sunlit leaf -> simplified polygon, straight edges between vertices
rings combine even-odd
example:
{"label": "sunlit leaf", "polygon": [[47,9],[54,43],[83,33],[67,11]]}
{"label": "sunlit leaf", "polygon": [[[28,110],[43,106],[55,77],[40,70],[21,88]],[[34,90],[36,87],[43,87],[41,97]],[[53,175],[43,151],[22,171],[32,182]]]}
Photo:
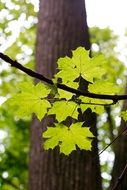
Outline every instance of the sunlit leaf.
{"label": "sunlit leaf", "polygon": [[90,98],[84,97],[81,96],[80,98],[83,103],[80,105],[82,112],[83,112],[89,108],[93,111],[91,112],[94,112],[98,114],[102,114],[104,111],[104,106],[95,105],[99,103],[100,105],[100,102],[98,100]]}
{"label": "sunlit leaf", "polygon": [[63,58],[60,58],[58,61],[58,69],[60,70],[56,75],[56,77],[62,78],[62,82],[65,83],[65,84],[73,81],[80,76],[81,76],[85,79],[90,82],[93,82],[93,79],[98,78],[99,80],[106,71],[104,67],[105,59],[103,55],[100,55],[96,57],[92,58],[89,57],[89,51],[86,50],[82,47],[80,47],[73,51],[72,52],[72,58],[67,57]]}
{"label": "sunlit leaf", "polygon": [[71,101],[67,101],[61,100],[63,101],[57,101],[53,104],[52,108],[48,111],[48,115],[53,114],[57,115],[56,116],[56,119],[60,122],[64,120],[69,116],[71,116],[73,118],[77,119],[78,117],[78,112],[77,110],[79,106],[75,102]]}
{"label": "sunlit leaf", "polygon": [[22,83],[21,85],[20,83],[21,92],[15,95],[11,98],[8,101],[11,106],[16,106],[17,108],[17,115],[21,117],[23,116],[23,117],[31,115],[33,113],[35,113],[37,116],[39,120],[41,120],[47,112],[47,109],[51,107],[50,103],[49,102],[46,98],[50,91],[50,89],[43,84],[42,83],[38,83],[35,87],[33,84],[29,83]]}
{"label": "sunlit leaf", "polygon": [[97,93],[102,94],[112,94],[110,95],[115,94],[119,92],[119,87],[117,86],[113,83],[105,81],[97,81],[97,82],[93,84],[89,84],[88,88],[89,92]]}
{"label": "sunlit leaf", "polygon": [[121,117],[122,117],[124,121],[127,121],[127,109],[126,111],[122,111],[121,113]]}
{"label": "sunlit leaf", "polygon": [[47,132],[46,130],[43,134],[43,137],[47,139],[44,144],[44,148],[47,150],[51,148],[52,149],[59,145],[60,147],[60,152],[66,154],[64,155],[68,155],[74,150],[76,150],[76,145],[81,149],[87,150],[91,150],[91,144],[92,140],[87,137],[94,137],[92,133],[90,131],[88,127],[82,127],[82,124],[84,123],[78,122],[78,123],[72,124],[69,128],[62,124],[56,124],[56,127],[48,127]]}

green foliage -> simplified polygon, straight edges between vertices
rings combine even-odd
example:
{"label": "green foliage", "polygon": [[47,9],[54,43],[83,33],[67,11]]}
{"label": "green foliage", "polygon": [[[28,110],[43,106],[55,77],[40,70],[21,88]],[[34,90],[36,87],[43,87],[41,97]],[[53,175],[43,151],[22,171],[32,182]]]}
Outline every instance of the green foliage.
{"label": "green foliage", "polygon": [[[72,93],[68,92],[61,89],[58,89],[58,94],[57,94],[58,97],[62,99],[65,99],[68,100],[71,99],[73,95]],[[74,88],[77,88],[78,85],[76,83],[69,83],[70,86],[73,86]],[[75,87],[74,86],[75,86]]]}
{"label": "green foliage", "polygon": [[92,112],[94,112],[98,114],[102,114],[104,111],[104,106],[101,105],[107,104],[113,101],[106,100],[108,101],[104,100],[100,100],[86,97],[80,96],[80,100],[85,103],[83,105],[83,103],[80,105],[82,112],[83,112],[89,108],[90,108]]}
{"label": "green foliage", "polygon": [[[5,152],[0,154],[0,189],[3,190],[19,189],[26,190],[27,186],[26,182],[28,178],[27,173],[28,168],[27,157],[29,146],[29,122],[25,121],[17,120],[16,114],[12,107],[3,105],[0,109],[0,129],[1,129],[8,133],[8,135],[2,142],[5,146]],[[34,7],[30,5],[30,1],[23,1],[11,0],[12,4],[20,6],[18,10],[16,10],[16,6],[12,9],[7,0],[5,0],[0,3],[1,10],[8,11],[8,16],[3,16],[2,11],[1,12],[2,17],[0,25],[0,34],[5,41],[3,44],[8,44],[6,51],[6,54],[24,64],[25,63],[28,67],[33,68],[34,64],[34,51],[36,32],[36,12],[34,12]],[[112,31],[108,28],[102,29],[96,27],[94,28],[89,28],[91,39],[91,44],[96,45],[98,51],[94,52],[93,55],[100,53],[101,50],[106,57],[106,62],[104,63],[108,79],[112,83],[120,87],[121,87],[120,93],[124,91],[123,82],[123,73],[124,67],[121,63],[117,58],[117,55],[114,51],[114,49],[117,45],[118,37],[114,35]],[[5,63],[1,61],[0,64],[2,67],[0,71],[0,96],[5,96],[10,97],[10,94],[14,94],[17,90],[18,83],[22,81],[30,81],[31,79],[17,70],[6,65],[6,69],[4,69]],[[102,150],[110,141],[110,124],[107,120],[103,121],[104,114],[98,118],[99,128],[98,132],[99,134],[99,146]],[[85,97],[80,96],[80,100],[85,103],[80,105],[82,112],[90,108],[94,112],[98,114],[105,112],[104,106],[97,105],[93,105],[90,103],[101,104],[107,104],[113,102],[105,100],[93,99]],[[10,40],[13,35],[14,30],[12,30],[10,26],[13,21],[18,21],[24,15],[21,13],[26,13],[26,17],[20,29],[20,32],[18,38],[15,38],[16,42],[13,42],[13,45],[8,43],[6,40]],[[55,84],[52,92],[55,96],[55,98],[65,99],[69,101],[73,96],[73,94],[60,89],[55,88]],[[69,74],[62,79],[63,83],[68,85],[77,89],[79,87],[78,82],[69,80],[72,73],[66,73]],[[103,163],[102,171],[110,173],[109,163],[106,163],[106,169]],[[8,171],[9,176],[6,180],[1,176],[4,171]],[[24,44],[31,49],[31,54],[26,54],[29,52],[24,49]],[[122,82],[119,86],[116,82],[118,78]],[[112,113],[112,118],[115,118],[117,116]],[[115,135],[117,130],[117,129],[114,125]],[[14,182],[18,179],[18,183]],[[32,22],[28,22],[32,19]],[[55,81],[57,81],[57,76]],[[104,81],[100,84],[102,85]],[[62,109],[62,114],[64,111]],[[94,51],[94,48],[91,50]],[[89,89],[90,91],[90,84]],[[66,67],[66,61],[65,64]]]}
{"label": "green foliage", "polygon": [[[72,83],[76,78],[81,77],[86,80],[90,82],[94,82],[92,81],[97,78],[100,79],[105,72],[106,72],[104,68],[105,59],[103,55],[99,55],[98,57],[90,58],[89,55],[89,51],[84,51],[84,48],[79,47],[76,51],[72,51],[72,58],[67,57],[63,58],[60,58],[58,61],[58,70],[59,68],[60,72],[58,72],[56,76],[62,78],[62,81],[63,83],[68,85],[69,86],[73,86]],[[68,84],[71,82],[71,85]]]}
{"label": "green foliage", "polygon": [[[44,84],[40,83],[39,83],[35,86],[31,83],[25,83],[25,82],[20,85],[21,89],[21,92],[15,95],[10,99],[9,104],[17,108],[17,107],[19,108],[17,112],[16,110],[18,116],[22,117],[29,116],[33,113],[35,113],[37,116],[39,120],[41,120],[47,112],[47,109],[51,107],[50,103],[46,100],[47,94],[49,94],[50,90]],[[20,108],[19,105],[19,100],[20,102]]]}
{"label": "green foliage", "polygon": [[[28,171],[27,173],[28,165],[28,160],[27,155],[29,148],[29,127],[30,123],[29,121],[17,120],[17,118],[15,118],[13,110],[9,107],[4,105],[0,108],[0,121],[1,119],[0,126],[0,133],[4,133],[6,135],[5,136],[2,141],[1,137],[0,139],[1,145],[2,146],[4,147],[3,151],[0,151],[0,165],[1,163],[0,172],[0,188],[1,190],[5,189],[8,190],[12,189],[17,190],[21,185],[23,190],[26,190],[28,177]],[[8,177],[4,177],[4,173],[7,173]]]}
{"label": "green foliage", "polygon": [[[0,51],[4,52],[3,51],[11,57],[23,63],[24,64],[28,64],[30,68],[33,68],[34,64],[34,54],[36,34],[36,28],[37,18],[34,6],[31,2],[25,1],[16,1],[16,0],[8,2],[3,0],[0,4],[1,9],[0,18],[1,16],[0,31],[0,36],[2,36],[2,42],[0,45]],[[31,80],[30,78],[17,70],[13,68],[7,67],[7,65],[5,65],[5,62],[1,61],[0,64],[1,69],[0,70],[1,81],[0,82],[0,96],[8,96],[8,94],[16,91],[15,85],[20,82],[23,81],[27,81]],[[21,77],[17,77],[17,72],[19,76]]]}
{"label": "green foliage", "polygon": [[[125,70],[124,64],[120,61],[119,56],[120,54],[121,56],[121,49],[118,53],[118,46],[119,36],[116,36],[113,31],[109,28],[100,29],[99,27],[92,27],[94,28],[90,28],[90,36],[92,52],[92,55],[96,55],[100,54],[100,51],[105,56],[106,60],[105,67],[108,74],[107,74],[106,78],[112,83],[116,86],[119,87],[119,94],[124,94],[125,92],[125,87],[126,79],[124,74]],[[119,114],[118,110],[121,110],[121,105],[122,107],[121,101],[120,103],[110,107],[107,113],[107,106],[106,108],[103,113],[103,114],[97,117],[98,135],[100,151],[104,149],[113,139],[112,133],[113,135],[114,133],[114,139],[118,133],[120,123],[119,123],[117,119]],[[101,169],[102,173],[105,172],[109,174],[110,175],[111,174],[111,170],[112,168],[108,159],[104,159],[106,160],[101,162]],[[104,177],[102,178],[103,182],[103,189],[106,190],[110,188],[106,186],[109,185],[110,183],[110,178],[108,177]],[[106,150],[105,153],[112,155],[114,151],[113,146],[112,146]],[[101,158],[100,156],[100,160],[102,160]],[[107,116],[110,115],[110,117]]]}
{"label": "green foliage", "polygon": [[[2,107],[0,103],[0,131],[8,135],[2,140],[0,132],[0,145],[4,147],[3,152],[0,151],[0,190],[15,190],[19,189],[26,190],[28,185],[28,163],[29,141],[29,127],[30,123],[26,120],[19,120],[15,115],[16,110],[6,104],[2,105]],[[0,3],[0,16],[1,20],[0,25],[0,37],[1,35],[0,51],[5,53],[32,69],[33,69],[35,61],[34,60],[34,55],[36,34],[37,12],[36,12],[33,4],[31,2],[33,1],[28,1],[20,0],[22,1],[13,0],[9,1],[3,0]],[[24,74],[20,72],[16,69],[8,66],[4,61],[0,61],[0,99],[4,97],[5,99],[11,95],[17,92],[16,86],[23,81],[31,81],[31,78]],[[7,178],[2,177],[4,172],[9,173]]]}
{"label": "green foliage", "polygon": [[[58,145],[60,148],[60,152],[67,155],[76,149],[76,144],[80,149],[91,150],[91,140],[88,139],[88,137],[93,137],[93,136],[87,127],[82,127],[83,122],[81,124],[78,120],[80,110],[83,113],[89,108],[94,112],[101,115],[104,111],[104,106],[113,102],[110,100],[100,100],[86,97],[78,96],[69,92],[58,89],[56,83],[54,86],[54,90],[51,86],[46,87],[44,84],[40,83],[34,86],[33,84],[29,83],[20,84],[20,89],[19,93],[13,96],[8,101],[9,105],[16,107],[16,111],[18,116],[28,116],[33,113],[35,113],[40,121],[46,115],[55,115],[55,119],[56,123],[54,128],[52,127],[48,128],[46,132],[42,136],[47,139],[44,146],[46,150],[50,148],[52,149]],[[107,76],[105,65],[106,61],[103,55],[96,56],[95,58],[89,58],[89,51],[86,51],[83,47],[79,47],[74,51],[72,53],[72,58],[67,57],[58,59],[58,68],[59,72],[55,76],[54,83],[61,78],[62,83],[68,86],[80,88],[80,80],[88,81],[88,86],[85,86],[85,82],[83,88],[85,91],[88,87],[88,92],[103,94],[115,94],[119,92],[119,88],[109,81],[105,79],[106,74]]]}
{"label": "green foliage", "polygon": [[[102,53],[109,55],[107,56],[112,56],[110,55],[114,54],[113,48],[116,47],[116,42],[118,38],[118,36],[114,34],[112,30],[107,27],[108,28],[101,29],[98,27],[94,27],[90,28],[90,37],[92,38],[90,38],[92,46],[94,46],[96,43],[96,46],[99,52],[104,52]],[[94,51],[94,48],[93,49]]]}
{"label": "green foliage", "polygon": [[98,94],[96,93],[103,94],[111,94],[112,95],[118,93],[120,89],[119,88],[118,86],[117,86],[113,83],[105,81],[104,80],[102,84],[102,81],[97,81],[97,82],[93,84],[89,84],[89,87],[88,88],[89,92],[95,93]]}
{"label": "green foliage", "polygon": [[124,121],[127,121],[127,109],[126,111],[122,111],[121,113],[121,117],[122,117]]}
{"label": "green foliage", "polygon": [[56,118],[58,122],[62,122],[62,121],[66,120],[67,117],[70,116],[73,118],[77,119],[78,117],[78,113],[77,109],[79,108],[79,105],[72,101],[67,101],[61,100],[63,101],[58,101],[54,102],[53,106],[51,108],[48,113],[48,115],[53,114],[57,115],[56,116]]}
{"label": "green foliage", "polygon": [[73,151],[71,150],[76,150],[76,144],[80,149],[91,150],[91,139],[88,139],[88,137],[94,137],[92,133],[90,131],[88,127],[82,127],[82,124],[84,123],[78,123],[80,122],[73,124],[68,128],[65,125],[61,124],[56,124],[55,127],[49,127],[46,132],[43,133],[43,137],[47,139],[44,145],[44,147],[47,151],[49,148],[54,149],[58,144],[60,147],[60,152],[65,154],[66,155],[70,154]]}

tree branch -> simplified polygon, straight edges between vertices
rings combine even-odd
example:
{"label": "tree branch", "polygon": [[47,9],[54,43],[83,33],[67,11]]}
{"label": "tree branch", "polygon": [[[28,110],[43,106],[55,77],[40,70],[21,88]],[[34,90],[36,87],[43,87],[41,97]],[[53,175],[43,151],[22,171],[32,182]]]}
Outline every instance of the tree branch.
{"label": "tree branch", "polygon": [[108,144],[104,149],[100,151],[98,155],[100,156],[104,151],[116,141],[127,129],[127,125],[119,134],[119,135],[114,138],[111,142],[111,143]]}
{"label": "tree branch", "polygon": [[[83,92],[85,91],[75,89],[60,83],[56,83],[55,85],[60,89],[70,92],[75,94],[80,95],[87,97],[93,98],[100,99],[112,100],[114,104],[118,102],[120,100],[122,100],[127,99],[127,95],[112,95],[98,94],[87,92]],[[38,73],[33,71],[32,70],[25,67],[16,61],[12,60],[11,58],[6,55],[2,53],[0,53],[0,58],[10,64],[11,64],[11,66],[16,68],[22,71],[28,75],[32,77],[36,78],[51,85],[54,85],[53,81]]]}
{"label": "tree branch", "polygon": [[127,164],[126,164],[121,174],[118,178],[113,188],[111,189],[113,190],[117,190],[120,184],[121,184],[124,177],[127,171]]}

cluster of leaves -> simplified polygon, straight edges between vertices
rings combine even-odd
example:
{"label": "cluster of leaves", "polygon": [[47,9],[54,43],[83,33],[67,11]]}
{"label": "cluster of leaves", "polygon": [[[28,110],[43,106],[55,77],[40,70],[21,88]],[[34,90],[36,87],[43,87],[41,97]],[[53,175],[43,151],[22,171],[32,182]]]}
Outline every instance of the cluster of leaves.
{"label": "cluster of leaves", "polygon": [[[12,106],[14,106],[18,116],[24,117],[25,116],[29,116],[33,113],[35,113],[40,121],[45,115],[54,115],[55,117],[53,127],[48,127],[47,130],[43,133],[43,137],[47,139],[46,140],[44,146],[46,150],[55,148],[58,144],[60,147],[60,151],[66,155],[70,154],[78,146],[80,149],[91,150],[91,146],[92,138],[94,137],[90,130],[89,126],[84,126],[83,123],[78,121],[79,111],[83,113],[89,108],[94,112],[101,115],[104,111],[104,105],[112,103],[112,100],[101,100],[80,96],[74,95],[71,93],[57,88],[57,81],[60,81],[67,86],[72,87],[76,89],[80,89],[80,84],[81,80],[89,82],[87,86],[84,85],[82,88],[86,91],[93,93],[106,94],[116,94],[119,92],[119,88],[108,80],[106,67],[105,66],[106,61],[103,55],[99,55],[92,58],[89,57],[89,51],[86,51],[83,47],[79,47],[74,51],[72,51],[72,58],[66,57],[58,59],[58,73],[54,77],[53,81],[54,83],[54,87],[48,86],[42,83],[38,83],[36,86],[31,83],[24,83],[20,84],[20,89],[19,93],[10,98],[7,102]],[[68,125],[67,119],[71,117],[69,124]]]}
{"label": "cluster of leaves", "polygon": [[[0,188],[5,189],[19,189],[18,186],[24,186],[24,190],[25,189],[27,178],[27,173],[28,167],[26,163],[27,156],[25,158],[23,155],[28,152],[28,147],[29,135],[26,134],[29,132],[28,122],[27,124],[25,120],[22,124],[22,127],[20,126],[14,111],[10,106],[5,108],[2,106],[0,110],[1,120],[0,125],[0,129],[3,130],[8,131],[8,135],[3,142],[5,146],[5,152],[0,154],[1,166],[0,173],[1,179],[0,184],[1,184]],[[108,51],[108,58],[105,63],[106,70],[108,74],[108,79],[112,82],[116,84],[117,79],[123,79],[123,66],[116,57],[116,55],[109,57],[109,53],[114,55],[113,50],[114,46],[116,46],[114,35],[109,29],[92,28],[90,29],[91,39],[91,44],[98,46],[98,51],[94,52],[94,47],[92,50],[93,54],[99,54],[99,51],[103,52],[106,56]],[[27,58],[28,63],[27,66],[29,67],[33,66],[34,58],[35,28],[36,22],[32,22],[29,28],[22,26],[19,37],[16,41],[12,46],[5,51],[9,55],[20,62],[24,63],[24,57]],[[24,75],[16,69],[8,67],[9,68],[5,70],[1,69],[0,74],[2,83],[0,83],[0,96],[9,96],[16,91],[15,85],[16,87],[20,81],[27,81],[31,78]],[[5,39],[9,39],[13,35],[12,32],[6,33],[9,29],[9,22],[16,20],[21,16],[22,10],[25,10],[25,13],[27,13],[26,21],[24,23],[29,20],[29,17],[34,16],[36,21],[36,14],[33,10],[33,8],[30,4],[23,1],[20,2],[20,9],[13,15],[14,9],[9,9],[5,4],[9,5],[6,1],[2,1],[0,6],[3,6],[3,9],[8,9],[9,13],[9,17],[13,16],[12,19],[8,20],[6,16],[1,23],[1,28],[0,32],[4,38],[5,34]],[[108,121],[102,121],[104,113],[101,120],[101,115],[98,119],[99,123],[99,131],[98,129],[99,136],[99,140],[101,144],[101,149],[103,149],[111,139],[108,125]],[[80,106],[91,106],[97,111],[99,108],[98,114],[104,110],[104,106],[97,106],[85,104],[81,104]],[[66,99],[73,96],[72,94],[58,89],[60,95],[62,98],[63,92]],[[24,44],[32,49],[32,55],[26,55],[27,51],[23,51]],[[103,162],[102,172],[103,171],[110,173],[108,167],[109,167],[107,162],[104,166]],[[7,170],[9,177],[5,179],[1,175]],[[115,135],[116,134],[117,128],[114,126]],[[10,156],[17,153],[17,157]],[[87,98],[84,97],[84,100],[87,104]],[[114,120],[116,116],[112,115],[112,119]],[[22,142],[25,142],[24,146],[22,149]],[[76,83],[73,83],[75,88],[77,88]],[[20,77],[17,77],[17,71],[20,75]],[[121,84],[122,93],[124,88]],[[17,179],[18,183],[14,185],[14,184]],[[93,100],[99,103],[99,100]],[[17,3],[17,1],[13,1],[13,3]],[[20,89],[20,90],[24,91],[24,88]],[[24,140],[24,133],[26,133]],[[24,150],[24,149],[27,149],[25,153]],[[61,112],[63,113],[64,108]],[[8,110],[9,108],[9,114]]]}

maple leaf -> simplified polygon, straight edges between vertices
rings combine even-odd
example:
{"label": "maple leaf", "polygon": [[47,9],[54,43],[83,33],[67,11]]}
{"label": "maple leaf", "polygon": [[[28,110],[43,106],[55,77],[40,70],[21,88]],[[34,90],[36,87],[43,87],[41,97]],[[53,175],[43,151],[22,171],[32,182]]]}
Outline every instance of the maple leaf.
{"label": "maple leaf", "polygon": [[86,109],[90,108],[92,112],[94,112],[98,114],[102,114],[104,111],[104,105],[108,104],[107,105],[112,103],[114,101],[110,100],[98,99],[86,97],[80,96],[79,99],[80,99],[82,103],[81,102],[80,107],[83,113]]}
{"label": "maple leaf", "polygon": [[93,84],[89,84],[88,88],[89,92],[103,94],[113,94],[111,95],[118,93],[120,89],[121,88],[117,86],[113,83],[106,81],[101,82],[103,81],[98,81]]}
{"label": "maple leaf", "polygon": [[80,105],[80,107],[83,113],[86,109],[90,108],[92,112],[94,112],[98,114],[102,114],[104,111],[104,106],[98,105],[96,104],[102,104],[100,103],[104,104],[104,101],[101,101],[96,99],[85,97],[80,96],[80,98],[83,103],[83,104]]}
{"label": "maple leaf", "polygon": [[92,139],[89,139],[89,137],[94,137],[92,133],[90,131],[88,127],[82,127],[83,122],[79,122],[72,124],[69,128],[62,124],[56,124],[55,127],[48,127],[47,131],[44,132],[42,137],[47,139],[44,144],[44,146],[45,150],[52,149],[59,145],[60,149],[60,152],[66,154],[64,155],[68,155],[74,150],[76,150],[76,145],[81,149],[87,150],[91,150],[91,145]]}
{"label": "maple leaf", "polygon": [[85,50],[85,48],[81,47],[80,47],[73,51],[72,52],[72,58],[67,57],[61,58],[58,61],[58,69],[60,70],[55,76],[55,77],[62,78],[62,82],[67,85],[67,83],[69,87],[69,82],[74,83],[75,83],[74,80],[80,76],[81,76],[88,81],[92,83],[95,78],[99,79],[106,73],[106,69],[104,67],[105,59],[103,55],[100,55],[96,57],[90,58],[89,55],[89,51]]}
{"label": "maple leaf", "polygon": [[56,115],[56,119],[60,122],[64,120],[69,116],[71,116],[73,118],[77,119],[78,117],[78,113],[77,109],[79,108],[78,104],[76,104],[76,103],[72,101],[68,101],[62,100],[63,101],[58,101],[54,102],[52,107],[51,108],[48,112],[48,115],[54,114]]}
{"label": "maple leaf", "polygon": [[20,86],[21,92],[20,92],[13,96],[8,100],[8,103],[12,106],[16,107],[16,114],[21,117],[29,116],[33,113],[35,113],[37,116],[39,120],[41,120],[47,112],[47,109],[51,107],[51,104],[46,99],[47,95],[49,94],[50,90],[48,87],[41,83],[39,83],[35,86],[31,83],[21,83]]}

